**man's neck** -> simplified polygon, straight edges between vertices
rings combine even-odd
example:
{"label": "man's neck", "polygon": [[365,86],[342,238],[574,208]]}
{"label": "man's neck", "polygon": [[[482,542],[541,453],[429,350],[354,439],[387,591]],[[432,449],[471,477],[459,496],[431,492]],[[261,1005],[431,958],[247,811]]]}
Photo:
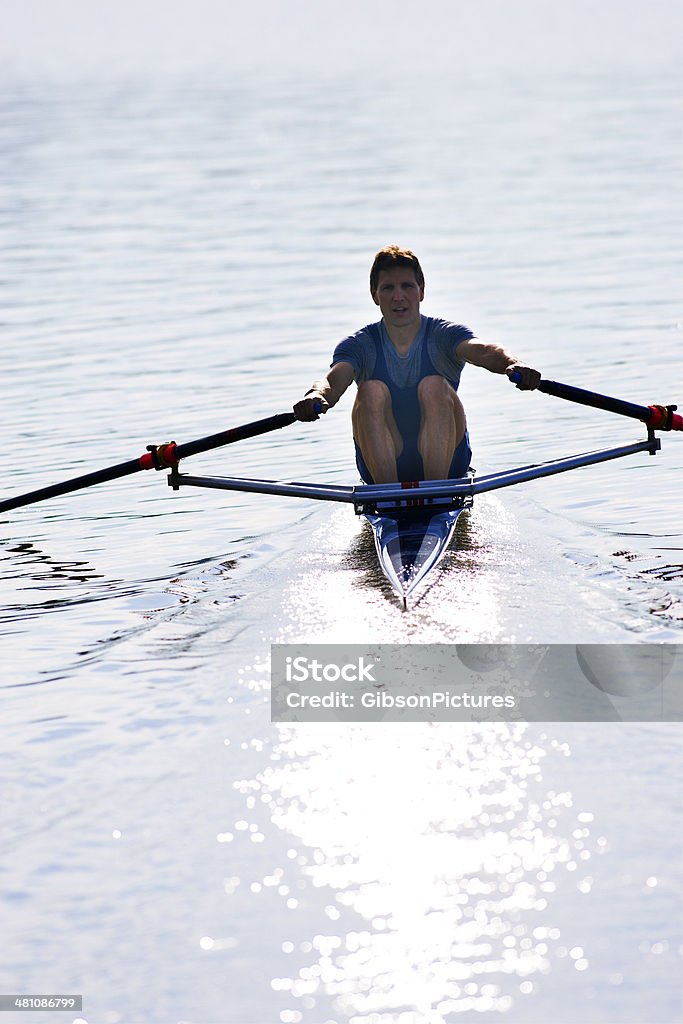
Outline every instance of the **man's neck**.
{"label": "man's neck", "polygon": [[385,318],[383,322],[386,333],[394,347],[400,355],[405,355],[411,347],[421,328],[422,318],[419,314],[415,322],[402,326],[397,326],[388,324]]}

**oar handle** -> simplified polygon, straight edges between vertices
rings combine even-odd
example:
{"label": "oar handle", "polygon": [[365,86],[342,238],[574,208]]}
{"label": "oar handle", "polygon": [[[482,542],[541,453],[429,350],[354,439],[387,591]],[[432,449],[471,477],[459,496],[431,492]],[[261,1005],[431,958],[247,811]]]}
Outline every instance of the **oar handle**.
{"label": "oar handle", "polygon": [[[583,405],[600,409],[642,421],[652,428],[662,430],[683,430],[683,416],[676,414],[677,405],[664,406],[660,405],[642,406],[620,399],[604,395],[559,382],[541,379],[537,389],[546,394]],[[517,370],[509,375],[509,379],[516,384],[521,382],[521,375]]]}

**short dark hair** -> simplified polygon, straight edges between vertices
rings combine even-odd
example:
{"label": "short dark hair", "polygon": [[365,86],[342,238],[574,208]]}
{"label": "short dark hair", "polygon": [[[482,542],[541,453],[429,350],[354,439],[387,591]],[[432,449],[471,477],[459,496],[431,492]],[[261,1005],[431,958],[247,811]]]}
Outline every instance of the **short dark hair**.
{"label": "short dark hair", "polygon": [[411,268],[420,287],[424,288],[425,283],[423,271],[417,258],[411,250],[401,248],[395,245],[384,246],[375,256],[370,273],[370,292],[374,295],[378,287],[380,271],[402,266]]}

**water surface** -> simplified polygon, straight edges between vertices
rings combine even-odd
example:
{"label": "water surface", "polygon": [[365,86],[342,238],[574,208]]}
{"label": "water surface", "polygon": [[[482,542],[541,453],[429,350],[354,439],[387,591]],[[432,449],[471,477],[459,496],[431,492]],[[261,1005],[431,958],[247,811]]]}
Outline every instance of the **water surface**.
{"label": "water surface", "polygon": [[[2,991],[84,992],[84,1020],[95,1022],[439,1024],[451,1020],[614,1024],[679,1020],[681,739],[677,725],[273,728],[268,707],[270,643],[296,641],[556,643],[680,642],[683,628],[681,438],[664,436],[662,452],[482,497],[469,514],[436,582],[405,615],[377,573],[368,535],[348,509],[248,495],[168,490],[161,474],[145,474],[2,516],[0,563],[3,662]],[[2,221],[6,242],[1,291],[4,495],[135,457],[151,442],[186,440],[286,409],[327,366],[335,342],[375,316],[365,283],[372,253],[391,240],[414,247],[427,273],[425,312],[462,321],[557,378],[643,403],[683,399],[678,156],[680,81],[662,74],[526,76],[512,71],[506,80],[425,74],[415,96],[391,79],[325,81],[315,90],[295,78],[95,80],[86,87],[9,79],[2,94]],[[462,379],[477,467],[482,472],[639,438],[640,425],[512,389],[506,380],[469,368]],[[348,396],[327,418],[191,460],[196,472],[353,483]]]}

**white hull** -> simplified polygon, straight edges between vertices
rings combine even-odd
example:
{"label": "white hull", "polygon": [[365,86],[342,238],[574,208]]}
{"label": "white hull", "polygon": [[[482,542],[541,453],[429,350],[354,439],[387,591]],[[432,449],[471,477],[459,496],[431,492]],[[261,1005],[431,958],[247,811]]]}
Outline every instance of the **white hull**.
{"label": "white hull", "polygon": [[364,517],[372,527],[378,560],[383,572],[406,607],[408,598],[442,559],[450,544],[458,517],[462,511],[462,506],[429,513],[426,509],[402,510],[384,514],[366,513]]}

